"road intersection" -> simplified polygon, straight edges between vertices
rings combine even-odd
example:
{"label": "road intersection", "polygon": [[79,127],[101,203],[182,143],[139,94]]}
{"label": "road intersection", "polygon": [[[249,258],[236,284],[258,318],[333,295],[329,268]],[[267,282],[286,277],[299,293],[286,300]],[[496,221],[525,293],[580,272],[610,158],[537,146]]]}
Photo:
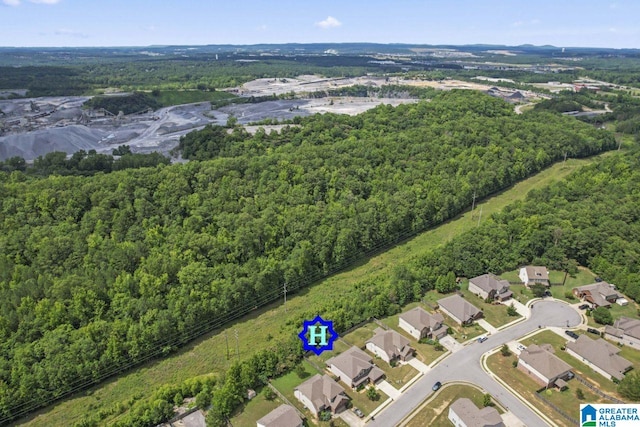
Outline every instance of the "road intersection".
{"label": "road intersection", "polygon": [[469,382],[481,387],[509,411],[519,418],[525,426],[532,427],[549,425],[544,420],[518,397],[512,393],[483,369],[481,365],[482,356],[491,350],[527,335],[536,330],[547,327],[574,327],[582,323],[582,317],[574,308],[563,302],[555,300],[541,300],[532,304],[529,317],[525,320],[492,334],[484,343],[473,342],[463,349],[451,354],[445,358],[378,414],[366,425],[374,427],[385,427],[398,425],[433,393],[432,386],[437,381],[444,383],[455,381]]}

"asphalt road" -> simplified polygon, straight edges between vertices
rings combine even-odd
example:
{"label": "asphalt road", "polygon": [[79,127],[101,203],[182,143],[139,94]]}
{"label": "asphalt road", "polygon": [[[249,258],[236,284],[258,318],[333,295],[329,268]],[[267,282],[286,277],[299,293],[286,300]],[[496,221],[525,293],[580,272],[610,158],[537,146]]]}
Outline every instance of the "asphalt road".
{"label": "asphalt road", "polygon": [[480,362],[482,354],[494,348],[521,337],[541,327],[553,326],[558,327],[576,326],[581,323],[581,317],[573,308],[566,304],[554,301],[540,301],[533,304],[530,318],[504,330],[492,335],[483,343],[474,342],[458,352],[452,354],[443,360],[380,413],[367,426],[385,427],[397,425],[426,399],[433,393],[431,388],[436,381],[444,383],[452,381],[466,381],[478,385],[489,393],[501,404],[513,413],[528,427],[548,426],[543,420],[498,382],[490,377],[481,367]]}

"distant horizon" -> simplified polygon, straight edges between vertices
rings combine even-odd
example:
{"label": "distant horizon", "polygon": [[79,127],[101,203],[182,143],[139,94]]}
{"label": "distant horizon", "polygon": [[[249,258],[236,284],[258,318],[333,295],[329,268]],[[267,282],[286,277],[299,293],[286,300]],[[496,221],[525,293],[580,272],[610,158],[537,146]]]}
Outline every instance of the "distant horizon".
{"label": "distant horizon", "polygon": [[396,0],[392,3],[381,0],[326,1],[310,3],[286,0],[271,3],[258,0],[241,0],[231,3],[205,2],[182,0],[179,4],[146,0],[112,0],[107,3],[87,0],[0,0],[0,38],[7,47],[96,47],[199,46],[224,44],[229,45],[333,43],[366,43],[440,45],[493,45],[516,46],[527,44],[538,46],[577,47],[581,46],[610,49],[640,49],[640,26],[636,25],[640,12],[640,2],[632,0],[591,0],[539,1],[511,0],[506,4],[500,0],[460,0],[449,2],[438,0]]}

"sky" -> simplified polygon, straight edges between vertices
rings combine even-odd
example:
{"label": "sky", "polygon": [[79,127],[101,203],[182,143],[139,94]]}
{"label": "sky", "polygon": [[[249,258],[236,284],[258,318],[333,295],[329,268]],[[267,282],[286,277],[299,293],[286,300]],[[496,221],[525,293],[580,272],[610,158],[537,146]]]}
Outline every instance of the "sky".
{"label": "sky", "polygon": [[345,42],[436,44],[487,44],[518,45],[522,44],[589,47],[640,48],[640,0],[339,0],[269,0],[46,0],[0,0],[0,46],[125,46]]}

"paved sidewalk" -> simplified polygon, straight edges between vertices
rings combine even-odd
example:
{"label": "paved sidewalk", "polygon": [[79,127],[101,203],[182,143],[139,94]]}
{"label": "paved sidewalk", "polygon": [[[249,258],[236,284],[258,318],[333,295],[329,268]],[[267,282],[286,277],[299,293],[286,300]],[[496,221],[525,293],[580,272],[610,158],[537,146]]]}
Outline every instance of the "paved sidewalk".
{"label": "paved sidewalk", "polygon": [[477,319],[478,326],[479,325],[483,328],[488,332],[492,334],[494,334],[498,332],[498,329],[489,324],[485,319],[479,319],[478,321]]}
{"label": "paved sidewalk", "polygon": [[391,399],[396,400],[401,394],[401,392],[392,386],[389,382],[385,380],[376,384],[376,387],[383,392],[388,395]]}

